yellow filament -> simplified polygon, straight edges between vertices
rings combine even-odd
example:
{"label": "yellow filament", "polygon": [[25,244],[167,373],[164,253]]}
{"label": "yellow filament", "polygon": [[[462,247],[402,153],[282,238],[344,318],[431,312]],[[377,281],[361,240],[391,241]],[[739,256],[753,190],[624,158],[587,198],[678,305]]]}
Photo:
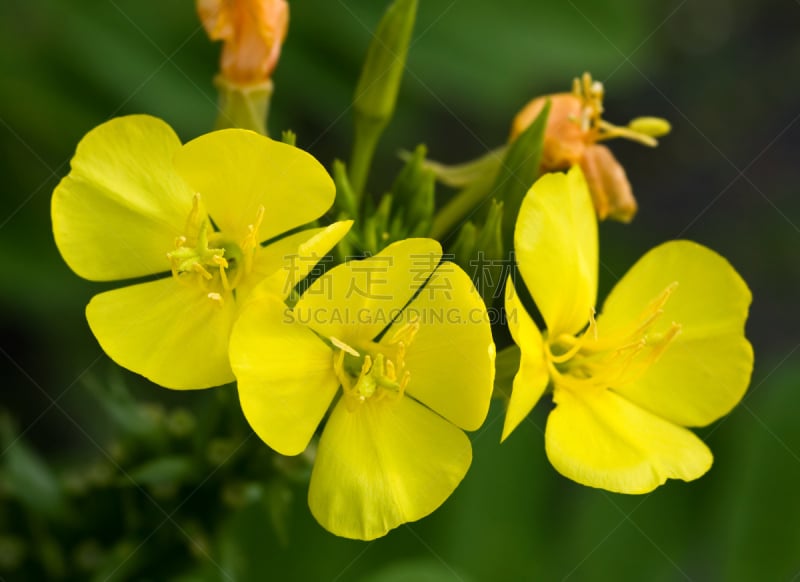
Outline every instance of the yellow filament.
{"label": "yellow filament", "polygon": [[365,351],[370,352],[364,355],[358,376],[356,379],[351,362],[350,373],[345,366],[346,354],[361,359],[360,352],[334,336],[327,338],[338,351],[334,361],[334,370],[342,386],[348,410],[353,411],[357,405],[369,401],[378,402],[386,398],[398,399],[403,397],[411,376],[409,371],[405,370],[405,355],[407,347],[413,340],[420,327],[418,316],[396,330],[388,341],[380,343],[370,342]]}
{"label": "yellow filament", "polygon": [[260,205],[257,210],[255,222],[248,226],[248,233],[243,242],[241,248],[242,249],[244,266],[245,273],[249,273],[252,268],[253,257],[256,251],[259,247],[258,233],[264,216],[265,210],[264,206]]}
{"label": "yellow filament", "polygon": [[[663,354],[681,331],[681,326],[674,321],[666,332],[648,335],[648,331],[659,317],[664,313],[664,307],[677,285],[673,283],[665,288],[643,311],[629,328],[606,338],[599,338],[596,322],[592,314],[589,326],[581,336],[575,337],[564,334],[547,342],[546,357],[548,369],[554,384],[574,390],[620,386],[638,380]],[[570,346],[567,351],[557,355],[553,353],[553,346]]]}
{"label": "yellow filament", "polygon": [[617,138],[624,138],[641,144],[650,147],[655,147],[659,144],[655,138],[648,134],[642,133],[631,128],[614,125],[604,120],[600,120],[598,127],[601,131],[595,141],[604,141]]}

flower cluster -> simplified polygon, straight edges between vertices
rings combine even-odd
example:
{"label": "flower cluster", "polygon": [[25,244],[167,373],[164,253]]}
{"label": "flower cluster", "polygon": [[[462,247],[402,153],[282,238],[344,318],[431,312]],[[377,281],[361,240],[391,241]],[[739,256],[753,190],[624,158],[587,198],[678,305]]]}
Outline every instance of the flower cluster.
{"label": "flower cluster", "polygon": [[[310,508],[322,525],[339,535],[370,540],[405,522],[422,518],[440,505],[459,484],[471,462],[471,445],[462,430],[477,430],[487,414],[493,386],[495,352],[485,307],[467,275],[453,264],[442,262],[441,247],[432,239],[410,239],[393,245],[374,257],[341,265],[316,280],[290,309],[286,300],[295,287],[350,229],[351,221],[284,234],[320,216],[333,203],[334,185],[323,168],[306,152],[245,130],[230,129],[210,133],[183,145],[164,122],[144,115],[114,119],[91,131],[80,143],[69,174],[54,191],[52,213],[55,238],[64,259],[80,276],[99,281],[152,278],[95,296],[86,308],[89,325],[105,352],[119,364],[165,387],[180,389],[217,386],[238,379],[242,409],[257,434],[276,451],[292,456],[303,452],[341,387],[321,440],[309,492]],[[323,317],[338,310],[370,315],[349,322]],[[459,312],[446,320],[426,315],[446,310]],[[369,265],[384,265],[380,278]]]}
{"label": "flower cluster", "polygon": [[[282,456],[317,450],[307,494],[311,512],[323,527],[339,536],[369,541],[432,512],[447,500],[465,476],[473,458],[469,437],[487,418],[493,393],[503,396],[496,369],[513,380],[501,438],[503,442],[547,393],[554,403],[545,432],[545,450],[555,470],[579,483],[621,493],[645,493],[671,479],[694,480],[709,470],[713,459],[707,446],[688,428],[705,426],[729,412],[745,394],[753,367],[753,351],[743,332],[751,298],[748,287],[724,257],[690,241],[670,241],[651,250],[616,284],[598,315],[595,311],[598,280],[598,219],[632,220],[637,207],[622,166],[600,141],[622,136],[652,146],[670,127],[658,118],[639,118],[620,128],[602,119],[604,88],[585,73],[571,92],[534,98],[515,118],[505,159],[494,153],[454,169],[425,161],[425,147],[418,147],[383,198],[374,201],[364,189],[379,136],[392,115],[416,12],[414,0],[397,0],[380,25],[355,97],[356,135],[350,166],[334,163],[334,180],[312,155],[294,146],[292,133],[279,142],[265,136],[271,80],[289,19],[285,0],[197,0],[208,35],[223,42],[220,127],[184,144],[165,122],[143,114],[114,119],[90,131],[80,142],[69,170],[52,197],[53,233],[64,260],[78,275],[93,281],[120,282],[122,287],[93,296],[86,309],[88,324],[104,352],[121,366],[171,389],[201,389],[235,382],[242,413],[257,436]],[[450,256],[484,266],[501,288],[503,260],[517,269],[533,303],[521,297],[511,276],[506,281],[503,319],[494,321],[468,273],[444,258],[439,238],[458,223],[461,229]],[[435,215],[435,178],[462,189]],[[507,324],[513,343],[498,358],[492,334]],[[486,214],[476,212],[488,196],[496,196]],[[544,322],[543,330],[534,323],[533,302]],[[474,214],[483,222],[459,224]],[[508,369],[518,353],[519,368]]]}

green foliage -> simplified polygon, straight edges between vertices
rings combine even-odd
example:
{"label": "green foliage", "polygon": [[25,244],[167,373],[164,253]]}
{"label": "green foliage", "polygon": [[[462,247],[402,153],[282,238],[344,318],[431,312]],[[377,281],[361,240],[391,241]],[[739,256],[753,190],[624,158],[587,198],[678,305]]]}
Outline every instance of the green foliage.
{"label": "green foliage", "polygon": [[12,418],[6,413],[1,413],[0,418],[0,445],[3,451],[2,478],[4,488],[28,508],[50,518],[62,515],[66,508],[62,488],[51,468],[37,453],[30,448],[14,428]]}

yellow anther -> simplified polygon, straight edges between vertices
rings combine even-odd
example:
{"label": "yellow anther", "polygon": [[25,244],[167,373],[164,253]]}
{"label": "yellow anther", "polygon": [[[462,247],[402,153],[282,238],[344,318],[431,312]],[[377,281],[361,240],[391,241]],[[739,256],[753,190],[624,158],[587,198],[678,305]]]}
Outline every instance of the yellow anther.
{"label": "yellow anther", "polygon": [[332,344],[339,349],[342,350],[342,358],[344,352],[348,353],[353,356],[360,357],[360,353],[352,347],[335,337],[332,336],[328,338]]}
{"label": "yellow anther", "polygon": [[665,119],[657,117],[648,116],[646,117],[639,117],[632,120],[628,123],[628,128],[639,134],[647,135],[656,138],[664,136],[671,132],[671,124]]}
{"label": "yellow anther", "polygon": [[211,301],[217,302],[220,307],[224,305],[224,300],[223,296],[219,293],[213,292],[211,292],[207,294],[207,296]]}

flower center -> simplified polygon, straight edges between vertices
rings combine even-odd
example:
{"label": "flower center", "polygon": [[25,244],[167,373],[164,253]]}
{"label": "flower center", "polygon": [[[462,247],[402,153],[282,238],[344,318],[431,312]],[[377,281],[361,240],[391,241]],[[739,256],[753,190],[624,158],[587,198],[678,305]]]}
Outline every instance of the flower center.
{"label": "flower center", "polygon": [[546,339],[545,353],[549,370],[555,384],[572,389],[602,389],[625,385],[638,379],[658,360],[681,331],[681,325],[673,321],[666,331],[659,332],[652,329],[663,313],[663,309],[678,284],[674,282],[666,287],[629,326],[605,337],[599,337],[597,325],[593,313],[586,331],[577,337],[568,334]]}
{"label": "flower center", "polygon": [[334,337],[329,338],[336,351],[334,355],[334,369],[341,383],[347,409],[352,412],[369,400],[379,401],[385,398],[396,399],[402,398],[411,376],[405,365],[405,353],[419,329],[419,323],[416,318],[397,329],[388,340],[384,339],[379,342],[369,342],[359,351],[342,341]]}
{"label": "flower center", "polygon": [[257,233],[264,214],[264,206],[259,207],[254,223],[248,226],[248,234],[240,241],[234,240],[223,233],[214,231],[209,218],[200,211],[200,195],[196,194],[193,199],[192,209],[187,220],[185,234],[176,238],[175,249],[167,253],[173,276],[178,280],[201,285],[206,291],[209,299],[222,304],[227,293],[232,292],[241,281],[252,269],[253,257],[260,247],[257,238]]}

